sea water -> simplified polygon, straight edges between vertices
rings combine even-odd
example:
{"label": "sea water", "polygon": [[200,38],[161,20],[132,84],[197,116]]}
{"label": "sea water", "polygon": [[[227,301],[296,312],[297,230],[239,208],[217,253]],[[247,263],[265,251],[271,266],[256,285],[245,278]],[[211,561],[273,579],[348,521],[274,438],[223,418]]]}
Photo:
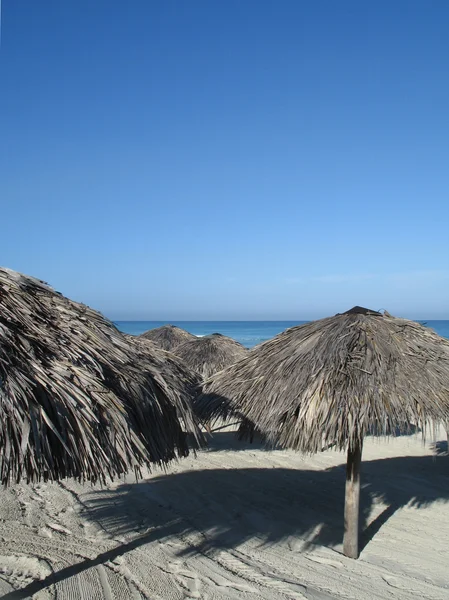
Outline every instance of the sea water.
{"label": "sea water", "polygon": [[[305,323],[307,321],[172,321],[168,322],[160,321],[117,321],[115,323],[119,330],[129,334],[138,335],[148,330],[168,324],[175,325],[184,329],[197,336],[203,336],[214,333],[220,333],[234,339],[249,348],[254,346],[273,337],[288,328]],[[435,331],[441,336],[449,339],[449,320],[431,320],[427,321],[419,321]]]}

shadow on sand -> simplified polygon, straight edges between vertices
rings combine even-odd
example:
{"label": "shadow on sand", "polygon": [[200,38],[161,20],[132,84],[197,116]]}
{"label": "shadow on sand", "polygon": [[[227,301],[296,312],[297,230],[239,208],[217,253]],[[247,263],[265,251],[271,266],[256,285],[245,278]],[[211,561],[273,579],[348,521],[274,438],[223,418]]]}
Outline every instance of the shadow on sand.
{"label": "shadow on sand", "polygon": [[[23,589],[6,594],[2,600],[26,598],[53,584],[117,557],[140,546],[172,536],[184,538],[193,532],[195,540],[183,554],[210,553],[220,549],[231,549],[252,538],[259,544],[269,544],[285,540],[299,540],[301,550],[314,543],[339,548],[343,535],[343,514],[345,471],[344,465],[320,471],[278,468],[211,469],[158,476],[142,483],[121,485],[115,490],[97,491],[87,494],[85,501],[86,510],[84,517],[97,522],[113,537],[129,536],[130,541],[96,557],[58,571],[42,581],[33,582]],[[405,506],[425,507],[437,500],[449,501],[449,460],[442,456],[434,456],[390,458],[363,462],[361,501],[361,545],[363,549],[395,511]],[[372,512],[374,503],[380,499],[387,507],[373,521]]]}
{"label": "shadow on sand", "polygon": [[[293,536],[307,539],[309,543],[335,547],[341,543],[343,535],[343,523],[345,467],[341,465],[324,471],[279,468],[211,469],[159,476],[143,483],[120,486],[117,490],[103,492],[87,499],[88,517],[98,522],[113,536],[140,532],[157,527],[162,533],[164,524],[178,517],[180,524],[180,532],[200,531],[205,541],[191,549],[192,552],[234,547],[251,538],[257,538],[263,543],[274,543]],[[405,506],[424,507],[437,500],[449,501],[449,462],[443,457],[424,457],[391,458],[364,462],[362,466],[361,517],[362,548],[395,511]],[[386,510],[373,521],[371,515],[374,503],[379,501],[386,505]]]}
{"label": "shadow on sand", "polygon": [[435,454],[438,455],[447,455],[449,451],[448,442],[446,441],[439,441],[434,444],[432,448]]}
{"label": "shadow on sand", "polygon": [[238,431],[220,431],[218,432],[213,432],[212,436],[206,436],[206,449],[210,452],[218,452],[224,450],[234,452],[249,450],[266,450],[270,451],[277,448],[273,446],[268,446],[265,440],[258,433],[254,433],[253,441],[246,439],[238,439]]}
{"label": "shadow on sand", "polygon": [[[343,535],[343,518],[345,471],[344,465],[321,471],[279,468],[211,469],[156,476],[142,483],[121,485],[115,490],[97,491],[87,494],[85,501],[86,511],[83,517],[98,522],[112,537],[129,536],[131,540],[97,557],[66,568],[39,582],[34,582],[22,589],[2,596],[4,600],[26,598],[51,585],[145,544],[173,536],[184,537],[194,533],[195,540],[183,554],[212,553],[217,550],[234,548],[251,538],[261,545],[296,539],[295,549],[306,549],[311,543],[339,548]],[[435,501],[449,501],[449,460],[446,456],[400,457],[362,462],[361,521],[361,545],[363,549],[384,523],[399,509],[406,506],[425,507]],[[380,499],[387,507],[373,521],[372,508]]]}
{"label": "shadow on sand", "polygon": [[[282,450],[282,448],[272,445],[268,445],[263,436],[255,430],[252,441],[245,438],[239,439],[237,430],[229,430],[223,431],[219,429],[212,431],[212,435],[206,433],[206,449],[213,452],[223,451],[264,450]],[[411,424],[408,432],[402,432],[398,429],[395,433],[395,437],[407,437],[421,432],[421,429]],[[448,445],[444,442],[438,442],[435,446],[435,454],[443,454],[442,448]],[[368,433],[367,438],[372,437]]]}

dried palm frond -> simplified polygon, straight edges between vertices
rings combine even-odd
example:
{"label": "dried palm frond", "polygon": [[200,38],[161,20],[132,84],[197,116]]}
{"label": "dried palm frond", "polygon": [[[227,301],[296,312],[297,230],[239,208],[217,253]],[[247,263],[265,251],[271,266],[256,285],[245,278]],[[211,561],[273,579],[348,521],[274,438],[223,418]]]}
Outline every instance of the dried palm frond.
{"label": "dried palm frond", "polygon": [[[140,336],[134,336],[126,335],[127,339],[137,347],[137,351],[142,363],[156,379],[162,371],[164,375],[164,381],[171,391],[172,394],[176,392],[179,398],[187,397],[190,404],[193,400],[193,398],[201,381],[199,374],[189,368],[181,358],[171,352],[163,350],[151,341]],[[188,430],[195,430],[195,425],[192,421]]]}
{"label": "dried palm frond", "polygon": [[221,334],[215,333],[210,335],[193,339],[184,343],[176,348],[173,352],[180,358],[192,369],[201,375],[203,379],[207,378],[244,357],[248,354],[248,350],[238,342]]}
{"label": "dried palm frond", "polygon": [[226,418],[233,413],[245,417],[272,442],[306,452],[315,452],[328,445],[334,445],[340,449],[360,444],[366,432],[389,435],[406,430],[413,424],[423,428],[434,422],[446,422],[449,418],[449,340],[442,338],[430,329],[415,322],[356,307],[348,312],[288,329],[250,352],[246,357],[212,377],[203,385],[203,393],[196,399],[196,410],[202,419]]}
{"label": "dried palm frond", "polygon": [[160,348],[167,351],[172,351],[181,344],[187,341],[197,339],[194,335],[188,332],[183,329],[173,325],[165,325],[163,326],[149,330],[137,337],[149,340],[156,344]]}
{"label": "dried palm frond", "polygon": [[0,268],[0,479],[5,484],[25,478],[29,481],[75,477],[92,480],[119,475],[130,469],[153,463],[163,465],[173,458],[188,454],[185,427],[200,436],[190,406],[190,392],[176,379],[172,366],[156,356],[150,360],[152,350],[146,349],[144,361],[142,352],[101,315],[84,305],[69,300],[41,281],[4,268]]}

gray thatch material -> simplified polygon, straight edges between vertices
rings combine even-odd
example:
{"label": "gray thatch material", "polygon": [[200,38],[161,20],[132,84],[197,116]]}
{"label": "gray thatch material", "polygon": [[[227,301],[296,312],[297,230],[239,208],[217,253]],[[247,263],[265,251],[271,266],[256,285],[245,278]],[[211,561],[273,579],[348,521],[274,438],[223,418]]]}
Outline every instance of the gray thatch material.
{"label": "gray thatch material", "polygon": [[200,375],[187,366],[183,360],[171,352],[163,350],[150,340],[137,336],[133,336],[126,334],[128,341],[136,345],[143,364],[151,368],[152,366],[157,370],[162,366],[165,373],[164,377],[171,389],[176,389],[181,396],[187,392],[189,400],[193,400],[196,390],[201,382]]}
{"label": "gray thatch material", "polygon": [[206,379],[244,357],[248,354],[248,350],[238,342],[228,337],[218,333],[215,333],[207,336],[195,338],[182,344],[175,349],[174,353],[184,361],[190,368],[199,373],[202,378]]}
{"label": "gray thatch material", "polygon": [[201,415],[208,418],[226,417],[230,411],[248,417],[273,442],[305,452],[317,452],[325,445],[334,444],[341,449],[360,443],[367,432],[374,431],[386,435],[401,431],[410,423],[423,427],[433,421],[444,421],[449,413],[449,340],[442,338],[430,329],[414,322],[371,311],[367,314],[349,312],[291,328],[259,346],[239,362],[213,377],[204,385],[203,394],[196,402]]}
{"label": "gray thatch material", "polygon": [[143,353],[100,314],[57,293],[41,281],[0,267],[0,479],[5,484],[25,477],[28,481],[76,477],[93,480],[122,474],[128,470],[152,463],[163,464],[179,455],[186,455],[188,451],[184,428],[198,432],[190,407],[190,398],[183,381],[178,380],[172,367],[149,349]]}
{"label": "gray thatch material", "polygon": [[177,347],[181,344],[187,341],[197,339],[194,335],[188,332],[183,329],[173,325],[166,325],[150,330],[138,336],[151,341],[159,347],[164,350],[172,352]]}
{"label": "gray thatch material", "polygon": [[[389,435],[406,431],[414,424],[424,429],[435,422],[447,422],[449,418],[449,342],[431,330],[415,322],[356,307],[343,314],[291,328],[261,345],[242,360],[214,376],[204,384],[203,393],[196,401],[196,410],[202,419],[225,418],[233,413],[247,418],[270,442],[305,452],[315,453],[327,445],[348,450],[348,479],[350,486],[358,484],[358,469],[364,435],[370,433]],[[349,504],[350,512],[358,503],[358,495],[354,494]],[[357,552],[350,543],[344,551],[353,557]]]}
{"label": "gray thatch material", "polygon": [[149,348],[153,350],[155,349],[159,349],[160,351],[160,347],[150,340],[142,337],[142,335],[136,335],[125,333],[122,332],[122,335],[129,341],[133,343],[135,342],[143,347]]}

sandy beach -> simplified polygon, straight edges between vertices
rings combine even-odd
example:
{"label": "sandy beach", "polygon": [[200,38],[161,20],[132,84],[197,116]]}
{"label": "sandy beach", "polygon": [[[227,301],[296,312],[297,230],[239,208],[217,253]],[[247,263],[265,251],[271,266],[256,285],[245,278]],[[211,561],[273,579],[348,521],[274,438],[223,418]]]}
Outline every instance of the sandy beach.
{"label": "sandy beach", "polygon": [[14,598],[105,599],[148,598],[154,600],[197,598],[206,600],[225,599],[308,599],[312,600],[353,599],[446,600],[449,596],[449,577],[447,567],[447,542],[449,538],[449,462],[443,430],[438,433],[436,446],[429,440],[423,446],[420,434],[388,440],[366,439],[363,456],[362,507],[362,550],[359,560],[350,560],[341,554],[345,468],[345,455],[330,451],[308,458],[284,449],[266,451],[258,444],[247,444],[236,441],[231,431],[216,432],[209,449],[172,465],[166,472],[155,471],[139,484],[132,477],[103,487],[69,481],[29,486],[22,484],[0,491],[0,594],[5,600]]}
{"label": "sandy beach", "polygon": [[2,227],[0,277],[0,600],[449,600],[449,98],[448,1],[238,1],[0,0],[0,190]]}

